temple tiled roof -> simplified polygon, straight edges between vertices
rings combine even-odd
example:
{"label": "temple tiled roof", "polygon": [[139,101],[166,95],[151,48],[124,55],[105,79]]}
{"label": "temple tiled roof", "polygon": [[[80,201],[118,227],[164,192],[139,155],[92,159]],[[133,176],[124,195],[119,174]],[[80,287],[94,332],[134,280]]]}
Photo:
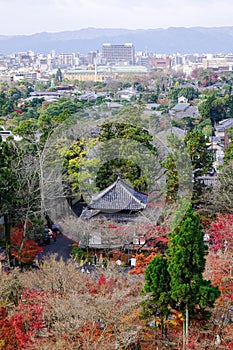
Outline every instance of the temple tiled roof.
{"label": "temple tiled roof", "polygon": [[144,209],[147,205],[148,195],[144,193],[136,191],[122,180],[123,179],[118,178],[114,183],[102,191],[97,194],[92,200],[88,207],[90,209],[98,210],[104,212],[110,212],[126,210],[127,211],[136,211]]}

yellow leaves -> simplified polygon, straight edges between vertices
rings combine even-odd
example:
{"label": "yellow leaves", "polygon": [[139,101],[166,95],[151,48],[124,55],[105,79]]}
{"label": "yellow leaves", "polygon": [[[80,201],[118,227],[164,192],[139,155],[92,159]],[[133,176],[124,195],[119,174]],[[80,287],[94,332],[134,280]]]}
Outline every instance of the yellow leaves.
{"label": "yellow leaves", "polygon": [[0,349],[4,349],[5,347],[5,341],[4,340],[0,340]]}
{"label": "yellow leaves", "polygon": [[175,327],[181,326],[183,323],[183,317],[182,313],[178,313],[180,314],[174,315],[173,316],[172,320],[168,320],[168,324],[169,324]]}

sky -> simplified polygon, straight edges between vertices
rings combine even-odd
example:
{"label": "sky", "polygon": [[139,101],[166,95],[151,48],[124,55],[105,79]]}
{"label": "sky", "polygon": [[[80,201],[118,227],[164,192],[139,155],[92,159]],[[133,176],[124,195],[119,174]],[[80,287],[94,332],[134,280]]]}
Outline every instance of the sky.
{"label": "sky", "polygon": [[29,35],[37,33],[46,32],[54,33],[56,32],[76,30],[91,27],[100,28],[150,29],[174,27],[191,27],[195,26],[212,27],[233,26],[233,0],[122,0],[0,0],[0,35]]}

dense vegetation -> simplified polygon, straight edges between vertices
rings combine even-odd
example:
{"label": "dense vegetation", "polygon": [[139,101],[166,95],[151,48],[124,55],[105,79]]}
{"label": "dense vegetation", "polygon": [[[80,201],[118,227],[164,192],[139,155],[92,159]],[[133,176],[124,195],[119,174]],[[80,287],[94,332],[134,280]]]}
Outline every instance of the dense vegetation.
{"label": "dense vegetation", "polygon": [[[208,71],[198,71],[188,82],[184,77],[152,71],[151,79],[135,78],[130,80],[105,83],[76,83],[80,91],[50,103],[41,98],[27,99],[35,85],[21,82],[9,87],[4,82],[0,86],[0,124],[21,138],[17,140],[11,136],[6,140],[0,139],[0,217],[4,216],[5,236],[0,245],[6,248],[7,262],[0,278],[0,349],[92,349],[139,349],[170,348],[203,349],[232,349],[232,309],[233,305],[232,268],[233,238],[232,225],[232,153],[231,130],[222,166],[217,169],[218,175],[214,191],[201,180],[213,167],[214,159],[209,140],[218,122],[233,116],[231,88],[232,81],[228,74],[219,76]],[[78,220],[73,223],[69,216],[62,222],[66,231],[74,231],[77,242],[91,236],[96,229],[108,240],[115,239],[130,246],[136,233],[145,239],[144,245],[134,252],[137,263],[135,268],[130,270],[125,251],[109,249],[107,262],[96,269],[93,275],[84,274],[76,267],[83,257],[88,258],[88,252],[73,246],[73,260],[67,264],[52,257],[44,261],[39,270],[27,270],[41,251],[37,243],[46,222],[45,214],[49,213],[48,200],[50,194],[44,190],[57,180],[55,176],[58,165],[62,168],[59,174],[62,187],[62,196],[57,192],[52,193],[57,201],[66,196],[71,204],[74,199],[104,188],[112,183],[119,175],[132,184],[135,189],[149,193],[148,224],[137,222],[134,226],[103,222],[98,224],[82,223]],[[168,111],[182,96],[198,108],[199,114],[196,118],[192,114],[185,120],[172,120]],[[135,95],[128,100],[119,99],[118,91],[131,86],[135,89]],[[169,131],[174,125],[186,128],[184,138]],[[102,94],[95,99],[88,100],[81,97],[84,90]],[[203,88],[214,85],[217,81],[222,81],[222,86],[210,91]],[[170,216],[176,216],[176,225],[171,225]],[[110,109],[111,101],[118,104],[117,109]],[[18,261],[18,269],[12,266],[13,259]],[[123,266],[116,265],[117,259],[123,259]],[[181,206],[186,205],[183,199],[188,201],[184,215]],[[184,86],[188,83],[194,87]],[[182,325],[185,336],[183,340]],[[152,102],[153,108],[148,110]]]}

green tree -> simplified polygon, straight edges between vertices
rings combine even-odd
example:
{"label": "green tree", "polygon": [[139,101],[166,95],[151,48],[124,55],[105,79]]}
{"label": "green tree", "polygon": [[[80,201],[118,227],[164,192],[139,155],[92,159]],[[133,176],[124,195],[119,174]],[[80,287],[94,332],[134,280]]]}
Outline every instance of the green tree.
{"label": "green tree", "polygon": [[204,243],[204,232],[203,232],[198,214],[194,213],[192,208],[190,207],[180,225],[173,230],[169,236],[168,248],[166,252],[166,256],[168,264],[168,271],[170,275],[171,298],[176,302],[176,307],[183,312],[184,328],[184,336],[185,334],[184,347],[188,342],[188,330],[189,314],[201,313],[203,315],[206,308],[213,307],[215,300],[220,294],[220,293],[217,287],[212,287],[210,281],[203,279],[203,273],[205,269],[205,256],[207,252],[207,248]]}
{"label": "green tree", "polygon": [[183,188],[184,189],[192,189],[192,165],[190,161],[190,157],[186,149],[186,144],[185,146],[184,140],[180,139],[176,134],[171,134],[168,138],[168,143],[171,150],[167,156],[164,162],[162,162],[162,166],[166,169],[166,185],[165,190],[168,203],[174,203],[179,200],[180,196],[179,190]]}
{"label": "green tree", "polygon": [[9,88],[7,92],[7,94],[8,98],[12,100],[13,102],[14,103],[18,101],[19,99],[23,97],[23,93],[16,87],[14,86],[10,88]]}
{"label": "green tree", "polygon": [[233,142],[230,142],[228,146],[224,151],[224,156],[223,161],[224,159],[224,165],[227,165],[233,161]]}
{"label": "green tree", "polygon": [[[150,181],[154,180],[154,174],[156,166],[152,162],[151,157],[157,156],[157,151],[152,142],[152,137],[147,130],[138,125],[134,125],[124,122],[115,122],[109,121],[104,123],[100,126],[100,130],[97,136],[93,138],[87,135],[86,139],[82,138],[74,141],[69,149],[62,149],[62,153],[65,158],[65,169],[64,176],[68,185],[74,190],[76,194],[79,194],[80,182],[85,182],[85,187],[94,190],[102,190],[111,184],[120,176],[128,181],[133,185],[135,189],[143,191],[148,190],[148,185]],[[95,186],[92,181],[87,181],[93,179],[92,175],[96,176]],[[141,156],[140,151],[147,153],[144,158]]]}
{"label": "green tree", "polygon": [[170,153],[162,164],[165,169],[166,167],[167,172],[166,173],[166,194],[168,202],[174,202],[177,198],[177,194],[179,186],[179,179],[178,172],[175,160],[175,155]]}
{"label": "green tree", "polygon": [[206,319],[210,317],[210,308],[214,306],[215,299],[219,297],[220,293],[219,289],[211,285],[210,281],[203,278],[206,260],[207,248],[204,243],[204,235],[198,214],[194,213],[190,205],[184,217],[178,225],[168,236],[169,239],[167,248],[164,256],[157,256],[150,261],[145,273],[145,284],[142,290],[143,293],[149,293],[149,297],[142,303],[143,309],[143,316],[161,320],[161,326],[163,326],[165,321],[172,312],[172,310],[177,310],[183,314],[183,328],[184,332],[183,347],[185,350],[188,343],[188,332],[189,318],[197,317]]}
{"label": "green tree", "polygon": [[161,323],[162,332],[163,333],[166,322],[165,322],[170,314],[171,305],[173,304],[171,297],[170,280],[170,276],[168,272],[168,266],[166,258],[158,255],[153,258],[149,263],[147,268],[145,272],[145,284],[142,290],[142,293],[149,293],[149,298],[143,302],[143,313],[144,317],[154,318],[155,324],[158,319]]}
{"label": "green tree", "polygon": [[[146,150],[148,150],[148,154],[153,155],[157,155],[157,151],[152,142],[152,137],[147,130],[138,125],[134,125],[126,122],[107,122],[102,124],[100,128],[99,141],[103,143],[103,146],[100,152],[102,159],[108,158],[109,154],[115,154],[115,157],[105,162],[100,169],[97,175],[97,185],[100,189],[104,189],[116,180],[117,176],[127,179],[132,183],[135,189],[142,191],[147,191],[149,182],[149,173],[147,174],[143,173],[141,166],[137,164],[138,154],[138,148],[142,147]],[[114,140],[117,140],[117,143],[120,153],[115,148]],[[106,148],[105,143],[109,146]]]}
{"label": "green tree", "polygon": [[14,148],[11,142],[6,141],[2,141],[2,139],[0,136],[0,216],[4,217],[5,234],[6,242],[6,250],[8,261],[10,263],[10,223],[13,210],[15,203],[15,199],[17,184],[17,179],[14,173],[12,166],[13,160],[15,156]]}
{"label": "green tree", "polygon": [[211,94],[207,95],[205,99],[199,104],[198,109],[200,114],[203,119],[208,119],[208,117],[211,121],[211,125],[214,127],[216,123],[227,118],[229,118],[233,116],[233,96],[231,95],[227,95],[223,97],[218,97],[213,91]]}
{"label": "green tree", "polygon": [[35,119],[31,118],[29,119],[20,121],[19,124],[13,131],[15,134],[28,139],[31,141],[37,130],[37,122]]}
{"label": "green tree", "polygon": [[58,68],[56,74],[56,78],[58,82],[62,82],[62,73],[60,68]]}
{"label": "green tree", "polygon": [[78,196],[84,194],[80,192],[80,182],[84,181],[88,183],[90,178],[90,174],[86,171],[82,171],[82,173],[80,173],[81,168],[83,168],[88,165],[95,165],[95,159],[87,160],[88,154],[94,147],[98,141],[98,138],[95,139],[91,138],[87,139],[83,138],[78,138],[80,139],[75,140],[68,149],[66,147],[61,149],[61,154],[64,158],[64,171],[63,176],[64,182],[64,186],[66,189],[67,198],[71,200],[73,196]]}
{"label": "green tree", "polygon": [[196,177],[201,176],[207,173],[210,169],[213,163],[213,155],[210,149],[209,148],[209,139],[204,135],[202,131],[197,129],[193,129],[192,131],[188,131],[185,136],[184,141],[187,151],[190,156],[194,173],[194,178],[196,181]]}
{"label": "green tree", "polygon": [[[193,201],[197,201],[203,190],[203,185],[201,182],[199,177],[207,173],[211,169],[213,162],[213,155],[208,144],[208,139],[199,129],[194,129],[186,133],[184,140],[179,139],[173,134],[169,139],[169,145],[172,150],[163,163],[163,167],[167,170],[167,178],[166,191],[169,202],[177,199],[177,191],[180,185],[190,180],[190,170],[192,171],[193,181]],[[185,159],[184,154],[186,154],[191,162],[191,169],[187,166],[189,165]],[[178,173],[178,169],[183,169],[183,170]]]}
{"label": "green tree", "polygon": [[171,99],[175,102],[178,102],[178,97],[184,96],[184,97],[188,99],[188,101],[192,100],[198,97],[198,90],[193,87],[182,87],[184,88],[178,87],[174,87],[176,88],[170,89],[168,96]]}

